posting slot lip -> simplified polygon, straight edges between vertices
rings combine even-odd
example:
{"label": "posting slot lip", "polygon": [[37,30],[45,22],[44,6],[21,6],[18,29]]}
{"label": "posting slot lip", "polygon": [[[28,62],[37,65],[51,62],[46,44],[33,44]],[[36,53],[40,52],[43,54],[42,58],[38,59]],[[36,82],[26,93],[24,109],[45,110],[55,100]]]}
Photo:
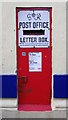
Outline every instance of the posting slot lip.
{"label": "posting slot lip", "polygon": [[45,35],[45,30],[40,30],[42,29],[38,30],[23,30],[23,35]]}

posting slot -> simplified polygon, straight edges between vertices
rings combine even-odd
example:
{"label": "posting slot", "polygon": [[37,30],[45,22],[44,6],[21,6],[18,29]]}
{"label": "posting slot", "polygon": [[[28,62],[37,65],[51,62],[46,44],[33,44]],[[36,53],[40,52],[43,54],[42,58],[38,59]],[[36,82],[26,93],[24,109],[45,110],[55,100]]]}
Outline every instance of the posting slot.
{"label": "posting slot", "polygon": [[44,32],[46,31],[42,30],[23,30],[23,35],[44,35],[45,33]]}

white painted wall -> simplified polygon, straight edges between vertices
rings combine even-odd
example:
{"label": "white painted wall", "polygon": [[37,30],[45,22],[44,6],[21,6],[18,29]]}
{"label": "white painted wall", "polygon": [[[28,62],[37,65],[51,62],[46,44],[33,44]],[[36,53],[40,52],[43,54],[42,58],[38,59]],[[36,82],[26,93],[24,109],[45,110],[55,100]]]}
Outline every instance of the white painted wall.
{"label": "white painted wall", "polygon": [[[0,74],[2,74],[2,20],[1,18],[0,21]],[[2,4],[2,3],[0,1],[0,15],[2,19]]]}
{"label": "white painted wall", "polygon": [[[38,2],[17,2],[19,3],[15,2],[5,2],[3,3],[2,4],[2,71],[3,73],[1,74],[16,74],[16,31],[15,16],[16,18],[15,13],[15,8],[18,7],[52,7],[53,11],[52,9],[52,35],[53,51],[53,60],[52,58],[53,64],[53,74],[65,74],[66,72],[66,3],[64,2],[40,2],[42,3]],[[66,102],[62,103],[65,104],[65,103]],[[58,100],[57,103],[59,102]]]}
{"label": "white painted wall", "polygon": [[33,7],[46,7],[50,6],[53,7],[53,13],[52,11],[53,15],[53,26],[52,24],[53,30],[53,36],[52,34],[53,38],[52,40],[53,42],[53,75],[54,73],[58,74],[62,74],[66,73],[66,3],[55,2],[53,3],[54,2],[49,3],[51,2],[43,3],[36,3],[31,2],[31,3],[29,2],[25,3],[21,2],[21,3],[12,2],[6,3],[8,2],[4,3],[3,2],[2,9],[2,32],[3,30],[2,37],[3,37],[2,39],[3,47],[2,45],[3,51],[2,61],[3,65],[3,74],[15,74],[16,68],[16,35],[15,26],[16,28],[15,23],[15,8],[19,6],[24,7],[28,7],[26,6]]}

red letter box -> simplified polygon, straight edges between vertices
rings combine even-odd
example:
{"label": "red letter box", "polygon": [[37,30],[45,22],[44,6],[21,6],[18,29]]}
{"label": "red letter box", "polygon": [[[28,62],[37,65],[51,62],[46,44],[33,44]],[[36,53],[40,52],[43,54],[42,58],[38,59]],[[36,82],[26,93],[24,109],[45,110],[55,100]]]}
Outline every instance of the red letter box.
{"label": "red letter box", "polygon": [[52,43],[52,27],[52,8],[17,8],[16,11],[16,30],[17,48],[17,66],[18,84],[18,110],[35,111],[44,110],[42,111],[51,110],[51,91],[52,87],[51,83],[52,79]]}

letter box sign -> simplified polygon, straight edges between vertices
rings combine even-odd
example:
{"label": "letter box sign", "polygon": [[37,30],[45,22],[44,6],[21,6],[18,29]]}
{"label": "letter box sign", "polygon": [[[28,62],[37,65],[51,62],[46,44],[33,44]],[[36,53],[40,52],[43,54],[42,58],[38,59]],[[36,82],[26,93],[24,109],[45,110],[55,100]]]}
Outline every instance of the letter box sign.
{"label": "letter box sign", "polygon": [[22,48],[31,48],[35,47],[38,48],[43,47],[41,48],[49,47],[50,45],[50,12],[47,10],[29,10],[31,11],[27,10],[20,10],[18,13],[18,46]]}

